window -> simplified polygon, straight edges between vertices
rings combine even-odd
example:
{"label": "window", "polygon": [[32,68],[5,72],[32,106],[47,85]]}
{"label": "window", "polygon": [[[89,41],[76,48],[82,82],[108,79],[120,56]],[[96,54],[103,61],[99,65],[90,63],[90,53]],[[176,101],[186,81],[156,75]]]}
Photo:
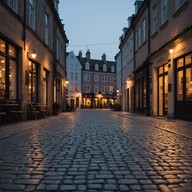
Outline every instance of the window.
{"label": "window", "polygon": [[48,46],[48,21],[49,17],[48,19],[48,15],[49,14],[45,13],[45,42]]}
{"label": "window", "polygon": [[61,81],[59,79],[55,79],[57,80],[54,80],[54,102],[60,103],[61,101],[60,97],[61,99]]}
{"label": "window", "polygon": [[54,0],[54,6],[57,12],[58,12],[58,0]]}
{"label": "window", "polygon": [[138,47],[138,33],[139,32],[135,31],[135,51],[137,51]]}
{"label": "window", "polygon": [[168,0],[162,0],[161,3],[161,23],[164,24],[168,19]]}
{"label": "window", "polygon": [[74,75],[73,72],[71,72],[70,77],[71,81],[72,80],[74,79]]}
{"label": "window", "polygon": [[94,93],[99,93],[99,87],[100,86],[96,85],[94,87]]}
{"label": "window", "polygon": [[78,80],[78,73],[75,73],[75,80]]}
{"label": "window", "polygon": [[113,65],[111,68],[111,72],[115,72],[115,69]]}
{"label": "window", "polygon": [[98,75],[96,74],[94,74],[94,81],[97,82],[98,82],[99,78],[98,80]]}
{"label": "window", "polygon": [[109,86],[109,94],[113,94],[113,86]]}
{"label": "window", "polygon": [[33,0],[29,0],[29,26],[34,29],[35,29],[35,1]]}
{"label": "window", "polygon": [[17,13],[17,1],[15,0],[7,0],[7,4],[9,5],[11,9]]}
{"label": "window", "polygon": [[84,74],[84,81],[90,81],[90,74]]}
{"label": "window", "polygon": [[192,101],[192,54],[190,54],[186,56],[177,60],[176,62],[177,72],[177,101]]}
{"label": "window", "polygon": [[60,41],[58,37],[57,38],[57,60],[60,60]]}
{"label": "window", "polygon": [[157,32],[157,8],[156,3],[153,7],[152,12],[152,32],[153,34]]}
{"label": "window", "polygon": [[141,38],[141,27],[139,27],[138,34],[138,45],[140,48],[141,45],[141,41],[142,43]]}
{"label": "window", "polygon": [[102,90],[101,90],[103,94],[107,93],[107,86],[102,86]]}
{"label": "window", "polygon": [[91,69],[90,68],[90,64],[87,62],[86,61],[85,68],[87,70]]}
{"label": "window", "polygon": [[49,104],[48,103],[48,70],[47,72],[44,68],[43,73],[43,98],[42,103],[45,105]]}
{"label": "window", "polygon": [[114,80],[113,76],[110,76],[109,78],[109,82],[112,83],[114,82]]}
{"label": "window", "polygon": [[0,99],[12,99],[16,100],[17,98],[17,64],[17,49],[8,43],[0,39]]}
{"label": "window", "polygon": [[99,67],[98,69],[98,64],[95,64],[95,71],[98,71]]}
{"label": "window", "polygon": [[28,65],[29,67],[29,101],[36,101],[34,102],[38,101],[38,69],[37,64],[30,60],[29,61]]}
{"label": "window", "polygon": [[146,40],[146,19],[143,19],[142,25],[142,29],[143,41],[142,40],[143,44]]}
{"label": "window", "polygon": [[107,65],[105,63],[103,66],[103,71],[106,72],[107,70]]}
{"label": "window", "polygon": [[187,0],[175,0],[175,9],[176,11],[186,3],[189,1]]}
{"label": "window", "polygon": [[102,82],[107,82],[108,80],[107,76],[106,75],[102,75]]}
{"label": "window", "polygon": [[84,93],[90,93],[90,86],[89,85],[85,85],[84,88]]}

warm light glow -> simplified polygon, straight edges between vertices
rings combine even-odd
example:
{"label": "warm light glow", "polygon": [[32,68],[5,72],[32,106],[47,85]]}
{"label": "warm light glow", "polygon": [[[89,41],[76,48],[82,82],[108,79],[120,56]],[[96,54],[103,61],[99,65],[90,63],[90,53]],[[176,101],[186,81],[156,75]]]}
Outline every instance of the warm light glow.
{"label": "warm light glow", "polygon": [[173,49],[169,49],[169,53],[172,54],[173,54],[174,50]]}
{"label": "warm light glow", "polygon": [[69,84],[69,82],[70,81],[66,80],[66,84]]}
{"label": "warm light glow", "polygon": [[30,49],[27,53],[27,57],[31,57],[31,58],[35,59],[37,55],[35,50],[33,48],[31,51]]}

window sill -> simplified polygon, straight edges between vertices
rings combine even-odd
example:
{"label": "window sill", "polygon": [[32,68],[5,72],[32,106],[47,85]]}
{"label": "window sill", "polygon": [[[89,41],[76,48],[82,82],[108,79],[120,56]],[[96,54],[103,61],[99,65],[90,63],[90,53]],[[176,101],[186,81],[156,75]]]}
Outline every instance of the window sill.
{"label": "window sill", "polygon": [[162,30],[168,25],[169,21],[168,20],[166,21],[161,25],[160,30]]}
{"label": "window sill", "polygon": [[176,10],[176,11],[173,15],[174,19],[175,18],[188,6],[188,2],[185,2],[180,8]]}
{"label": "window sill", "polygon": [[152,34],[151,38],[155,38],[158,34],[158,31],[156,31],[156,32]]}

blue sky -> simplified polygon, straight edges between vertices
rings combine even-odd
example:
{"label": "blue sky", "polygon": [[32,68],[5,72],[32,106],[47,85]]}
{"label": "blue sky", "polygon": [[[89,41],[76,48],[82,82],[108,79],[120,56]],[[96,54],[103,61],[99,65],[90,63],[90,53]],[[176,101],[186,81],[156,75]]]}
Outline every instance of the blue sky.
{"label": "blue sky", "polygon": [[77,56],[81,49],[84,57],[87,49],[90,49],[92,59],[100,59],[103,53],[105,53],[107,57],[107,60],[114,60],[114,56],[116,55],[119,50],[118,48],[119,42],[119,38],[122,34],[122,29],[127,26],[127,18],[132,15],[135,11],[134,4],[135,0],[60,0],[59,7],[59,15],[62,20],[66,34],[69,40],[69,44],[67,48],[67,52],[73,51]]}

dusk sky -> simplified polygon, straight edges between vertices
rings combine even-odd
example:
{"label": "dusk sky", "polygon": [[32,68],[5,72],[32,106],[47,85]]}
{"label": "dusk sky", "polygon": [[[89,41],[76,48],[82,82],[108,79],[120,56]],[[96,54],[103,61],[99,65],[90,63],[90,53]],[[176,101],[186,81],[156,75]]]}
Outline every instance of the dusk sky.
{"label": "dusk sky", "polygon": [[92,59],[101,59],[102,54],[105,53],[107,57],[107,60],[114,60],[114,56],[118,53],[119,37],[123,34],[122,29],[128,25],[127,18],[132,15],[135,11],[134,4],[135,0],[60,0],[59,7],[59,13],[60,17],[63,21],[65,31],[67,36],[69,40],[69,44],[67,48],[67,52],[73,51],[77,56],[81,49],[84,57],[87,49],[90,49]]}

